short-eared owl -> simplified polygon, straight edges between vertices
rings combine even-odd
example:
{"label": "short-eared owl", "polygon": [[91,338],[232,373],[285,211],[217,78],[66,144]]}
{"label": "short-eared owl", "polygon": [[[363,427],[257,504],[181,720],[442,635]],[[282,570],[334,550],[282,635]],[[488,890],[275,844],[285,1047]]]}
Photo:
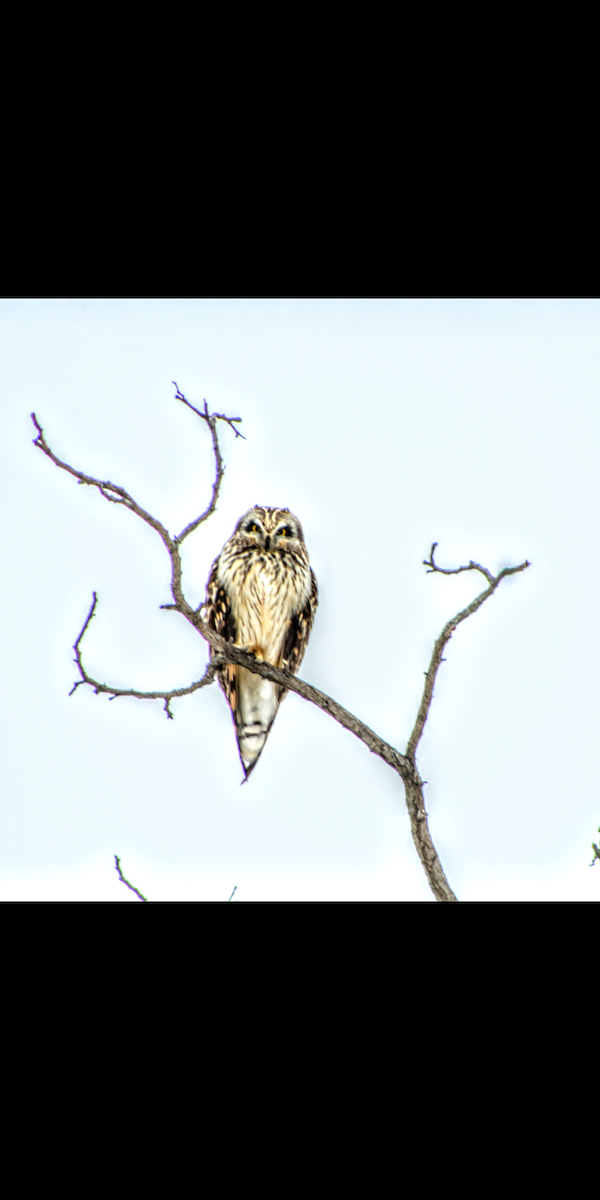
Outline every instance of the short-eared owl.
{"label": "short-eared owl", "polygon": [[[207,585],[207,596],[200,615],[221,636],[276,667],[297,671],[303,658],[318,602],[317,583],[310,565],[300,522],[288,509],[255,506],[240,518],[231,537],[212,566]],[[228,665],[218,671],[219,681],[230,707],[235,725],[240,757],[246,779],[257,763],[285,692],[279,685],[239,667]]]}

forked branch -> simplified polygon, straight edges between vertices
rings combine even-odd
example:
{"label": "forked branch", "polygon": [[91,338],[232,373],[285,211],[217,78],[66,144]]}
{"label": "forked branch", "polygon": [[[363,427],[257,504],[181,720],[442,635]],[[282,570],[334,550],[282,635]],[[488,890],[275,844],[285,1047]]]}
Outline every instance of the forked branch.
{"label": "forked branch", "polygon": [[221,455],[217,432],[217,421],[221,420],[228,424],[236,436],[244,438],[243,434],[236,428],[234,423],[241,423],[242,418],[238,417],[229,418],[223,414],[210,414],[208,408],[206,400],[204,400],[204,411],[202,412],[190,403],[180,390],[176,382],[172,381],[177,390],[175,398],[182,402],[207,423],[211,433],[216,473],[210,502],[203,514],[188,524],[185,528],[174,540],[178,545],[202,523],[208,519],[216,509],[217,500],[225,469]]}
{"label": "forked branch", "polygon": [[[190,605],[183,594],[181,561],[179,549],[181,542],[214,512],[224,472],[217,431],[217,421],[225,421],[237,436],[242,436],[234,425],[242,419],[209,412],[205,400],[203,412],[193,406],[176,385],[176,397],[207,424],[211,434],[215,463],[215,477],[210,501],[205,511],[173,538],[161,523],[144,509],[120,486],[88,476],[60,460],[50,448],[36,416],[32,414],[37,436],[34,443],[58,466],[76,477],[79,483],[96,487],[106,499],[125,506],[157,531],[170,556],[172,604],[160,606],[180,612],[210,645],[213,655],[202,678],[186,687],[164,691],[145,692],[135,689],[120,689],[99,681],[89,674],[82,661],[81,643],[96,610],[96,594],[74,648],[80,676],[73,688],[71,694],[82,684],[90,685],[96,693],[108,693],[110,700],[125,695],[141,699],[162,699],[168,717],[172,718],[169,701],[212,684],[219,666],[229,663],[243,667],[296,693],[326,712],[396,771],[404,783],[413,839],[433,892],[438,900],[455,901],[456,897],[447,880],[431,838],[423,796],[423,784],[416,766],[415,755],[430,708],[435,680],[444,648],[458,624],[474,613],[495,590],[504,577],[524,570],[530,563],[504,569],[496,576],[480,564],[473,562],[457,568],[441,568],[434,562],[435,542],[425,563],[431,573],[455,574],[474,569],[486,577],[488,587],[469,605],[448,622],[434,645],[418,715],[404,755],[387,743],[365,724],[330,697],[289,672],[260,661],[251,654],[226,641],[204,622],[199,612]],[[121,874],[118,858],[117,867],[121,880],[131,887]]]}

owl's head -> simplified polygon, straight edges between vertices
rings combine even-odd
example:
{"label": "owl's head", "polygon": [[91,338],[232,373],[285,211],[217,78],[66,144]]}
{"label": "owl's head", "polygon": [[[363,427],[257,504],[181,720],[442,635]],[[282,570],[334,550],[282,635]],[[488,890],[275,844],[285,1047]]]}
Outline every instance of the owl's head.
{"label": "owl's head", "polygon": [[239,520],[234,533],[242,537],[248,545],[254,545],[264,550],[281,550],[285,551],[304,544],[302,527],[297,517],[286,508],[275,508],[260,506],[254,506]]}

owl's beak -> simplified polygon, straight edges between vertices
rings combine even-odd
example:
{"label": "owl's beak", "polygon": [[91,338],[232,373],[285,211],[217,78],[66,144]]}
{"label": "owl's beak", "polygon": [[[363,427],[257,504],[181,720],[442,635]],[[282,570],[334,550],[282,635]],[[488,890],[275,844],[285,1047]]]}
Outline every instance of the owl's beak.
{"label": "owl's beak", "polygon": [[270,548],[270,537],[268,534],[265,539],[265,549],[268,551]]}

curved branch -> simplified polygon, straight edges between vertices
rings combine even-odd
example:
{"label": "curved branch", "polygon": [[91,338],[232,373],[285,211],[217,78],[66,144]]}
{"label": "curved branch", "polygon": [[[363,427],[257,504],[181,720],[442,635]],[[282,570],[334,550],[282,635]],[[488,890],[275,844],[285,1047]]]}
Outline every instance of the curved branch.
{"label": "curved branch", "polygon": [[489,586],[477,597],[446,624],[435,644],[426,677],[422,699],[414,727],[406,747],[406,756],[414,761],[416,750],[422,735],[431,704],[436,676],[442,660],[443,651],[456,628],[460,623],[475,612],[493,593],[506,576],[521,572],[531,565],[527,560],[519,566],[504,568],[495,578],[488,569],[472,561],[468,565],[453,569],[446,569],[437,566],[434,561],[434,552],[438,542],[434,542],[431,548],[430,559],[422,561],[429,569],[428,573],[455,574],[470,570],[477,570],[488,580]]}
{"label": "curved branch", "polygon": [[90,676],[83,664],[80,647],[82,640],[95,613],[97,602],[97,596],[94,591],[92,604],[80,633],[73,647],[76,656],[74,661],[77,663],[81,677],[74,685],[69,694],[73,694],[80,685],[86,684],[92,687],[96,694],[103,693],[108,694],[111,700],[125,695],[139,699],[163,699],[165,711],[169,719],[174,719],[170,707],[170,700],[189,694],[211,684],[214,680],[217,670],[226,661],[223,656],[217,655],[209,662],[202,678],[186,687],[164,691],[145,692],[135,689],[122,689],[102,683]]}

